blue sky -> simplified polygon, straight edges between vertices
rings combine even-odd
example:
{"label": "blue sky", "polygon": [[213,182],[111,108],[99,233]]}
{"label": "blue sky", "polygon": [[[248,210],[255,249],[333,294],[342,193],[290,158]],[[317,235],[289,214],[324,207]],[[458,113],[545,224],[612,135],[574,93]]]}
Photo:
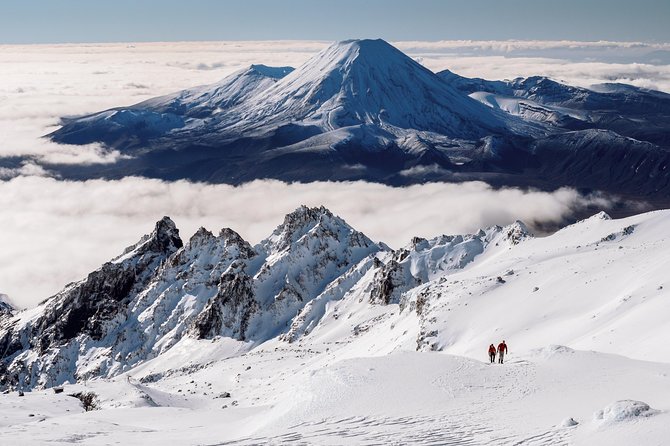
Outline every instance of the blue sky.
{"label": "blue sky", "polygon": [[380,37],[389,40],[422,40],[465,39],[484,40],[531,39],[605,40],[670,42],[670,0],[355,0],[113,0],[0,0],[0,43],[42,43],[140,41],[306,39],[335,40],[356,37]]}

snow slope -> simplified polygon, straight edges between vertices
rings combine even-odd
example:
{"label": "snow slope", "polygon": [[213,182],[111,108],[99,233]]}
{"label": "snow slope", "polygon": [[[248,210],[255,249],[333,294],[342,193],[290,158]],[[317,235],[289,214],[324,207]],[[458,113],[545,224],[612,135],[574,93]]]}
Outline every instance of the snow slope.
{"label": "snow slope", "polygon": [[[316,125],[327,130],[364,124],[398,128],[431,131],[463,139],[480,137],[503,128],[505,124],[502,116],[496,116],[442,82],[430,71],[382,40],[348,40],[328,47],[261,94],[254,97],[238,111],[254,126],[273,124],[278,125],[296,121],[306,125]],[[249,123],[240,121],[237,125],[247,127]]]}
{"label": "snow slope", "polygon": [[535,76],[507,81],[493,81],[464,78],[448,70],[438,73],[438,76],[469,96],[495,109],[499,109],[528,121],[544,124],[549,131],[596,129],[610,130],[624,136],[655,144],[667,150],[670,145],[668,126],[669,121],[670,95],[625,84],[603,84],[585,88],[574,87],[542,76]]}
{"label": "snow slope", "polygon": [[[216,237],[203,229],[178,249],[173,226],[164,218],[153,232],[111,264],[141,266],[167,248],[167,257],[147,282],[137,275],[143,288],[125,309],[128,319],[92,344],[92,332],[110,328],[92,316],[75,337],[80,354],[71,357],[71,368],[38,368],[59,351],[71,351],[72,341],[61,342],[53,335],[46,349],[38,347],[44,339],[19,327],[36,326],[76,283],[42,306],[2,320],[2,346],[17,335],[32,347],[3,358],[3,384],[11,392],[0,397],[1,436],[14,444],[63,444],[76,439],[82,443],[179,444],[545,444],[665,444],[670,406],[668,328],[668,228],[670,211],[658,211],[614,221],[603,212],[543,238],[533,238],[522,223],[485,229],[476,234],[413,240],[397,252],[372,242],[323,208],[299,208],[260,245],[251,248],[228,229]],[[98,410],[84,413],[69,399],[40,388],[69,380],[64,393],[94,392]],[[505,338],[510,349],[504,365],[488,364],[486,348]],[[13,378],[21,366],[41,370],[34,381]],[[116,361],[116,366],[92,372],[102,358]],[[112,351],[133,353],[132,359],[118,360]],[[19,382],[30,392],[19,398],[14,389]],[[57,321],[43,330],[56,335]]]}
{"label": "snow slope", "polygon": [[[241,445],[270,444],[371,445],[375,444],[506,445],[560,445],[627,444],[663,445],[667,436],[670,402],[667,388],[670,366],[554,346],[526,355],[513,354],[502,367],[459,356],[410,352],[343,360],[331,359],[327,353],[302,350],[285,351],[269,349],[239,358],[215,362],[199,370],[146,385],[132,378],[64,387],[66,393],[95,392],[100,409],[84,413],[76,399],[43,391],[30,392],[21,398],[13,394],[0,397],[0,430],[3,440],[15,445],[72,444],[96,445],[109,443],[162,445],[237,444]],[[627,410],[630,398],[644,401],[658,412],[636,416]],[[610,415],[607,420],[598,418],[604,409]],[[230,391],[231,397],[220,397]]]}

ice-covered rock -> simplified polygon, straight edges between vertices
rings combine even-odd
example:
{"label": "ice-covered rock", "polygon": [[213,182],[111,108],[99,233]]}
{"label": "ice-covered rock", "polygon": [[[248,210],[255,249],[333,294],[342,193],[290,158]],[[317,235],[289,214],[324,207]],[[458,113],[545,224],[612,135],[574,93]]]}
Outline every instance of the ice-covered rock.
{"label": "ice-covered rock", "polygon": [[450,236],[444,235],[428,240],[416,237],[407,246],[392,253],[385,259],[377,260],[375,266],[376,270],[370,294],[371,302],[384,304],[401,303],[401,309],[409,303],[400,297],[406,292],[420,285],[444,276],[452,272],[462,270],[489,247],[513,246],[533,236],[527,228],[520,220],[506,227],[495,226],[482,230],[475,234]]}
{"label": "ice-covered rock", "polygon": [[640,401],[630,400],[619,400],[594,413],[594,419],[603,422],[619,422],[638,419],[652,416],[659,413],[659,411],[651,408],[648,404]]}
{"label": "ice-covered rock", "polygon": [[222,229],[218,236],[201,227],[184,245],[173,222],[167,216],[157,223],[154,231],[82,281],[71,285],[37,308],[12,317],[8,315],[0,328],[0,351],[4,352],[0,366],[0,386],[25,388],[51,386],[86,377],[113,376],[166,352],[186,336],[209,339],[221,336],[247,342],[261,342],[286,332],[293,318],[319,295],[336,296],[336,281],[362,260],[383,249],[325,208],[309,208],[304,206],[289,214],[268,239],[253,247],[231,229]]}
{"label": "ice-covered rock", "polygon": [[0,318],[2,318],[6,316],[11,316],[16,310],[12,304],[11,304],[7,295],[5,294],[1,294],[0,292]]}
{"label": "ice-covered rock", "polygon": [[134,298],[148,286],[157,269],[161,267],[171,254],[183,246],[177,228],[167,216],[156,223],[154,231],[126,250],[124,254],[105,264],[82,281],[68,285],[65,289],[36,308],[5,321],[0,331],[0,351],[4,352],[0,366],[0,385],[18,385],[28,388],[36,386],[50,386],[62,383],[67,380],[75,381],[78,355],[97,345],[107,343],[106,338],[117,331],[131,315],[129,309]]}
{"label": "ice-covered rock", "polygon": [[561,427],[565,427],[567,428],[576,426],[579,424],[574,418],[570,417],[565,419],[560,423]]}

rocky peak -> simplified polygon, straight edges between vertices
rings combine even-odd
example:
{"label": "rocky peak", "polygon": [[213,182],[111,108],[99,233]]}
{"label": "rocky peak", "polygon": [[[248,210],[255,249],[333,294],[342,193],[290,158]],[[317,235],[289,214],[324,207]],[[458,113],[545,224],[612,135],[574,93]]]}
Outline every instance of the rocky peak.
{"label": "rocky peak", "polygon": [[518,220],[513,223],[503,228],[503,231],[505,238],[515,245],[529,238],[532,238],[533,236],[527,226],[521,221]]}
{"label": "rocky peak", "polygon": [[212,232],[201,226],[193,235],[188,242],[188,250],[191,251],[205,249],[207,245],[215,245],[219,244],[223,246],[227,246],[231,247],[235,245],[239,251],[246,258],[253,256],[253,248],[235,231],[229,228],[224,228],[220,230],[218,236],[214,236]]}
{"label": "rocky peak", "polygon": [[252,257],[256,255],[256,253],[251,245],[247,241],[242,238],[240,234],[233,230],[229,228],[222,228],[219,234],[218,238],[223,241],[224,241],[227,246],[236,245],[239,251],[241,257],[247,259]]}
{"label": "rocky peak", "polygon": [[135,244],[125,249],[122,255],[112,260],[113,263],[119,263],[135,257],[140,257],[146,254],[171,254],[183,247],[183,243],[179,235],[179,231],[174,223],[169,217],[165,216],[156,223],[154,229],[151,233],[144,236]]}
{"label": "rocky peak", "polygon": [[214,239],[212,232],[201,226],[191,237],[188,242],[189,246],[200,246]]}
{"label": "rocky peak", "polygon": [[333,215],[329,210],[322,206],[310,208],[304,205],[302,205],[294,211],[286,215],[282,224],[277,227],[269,238],[261,243],[268,248],[280,251],[288,247],[317,226],[329,222],[335,225],[349,227],[343,220]]}
{"label": "rocky peak", "polygon": [[0,319],[4,316],[10,316],[15,312],[15,308],[13,306],[9,301],[9,297],[5,294],[1,294],[0,292]]}
{"label": "rocky peak", "polygon": [[150,234],[149,242],[147,248],[154,252],[166,252],[175,251],[183,246],[183,242],[179,236],[179,231],[173,221],[169,217],[165,216],[156,223],[154,231]]}

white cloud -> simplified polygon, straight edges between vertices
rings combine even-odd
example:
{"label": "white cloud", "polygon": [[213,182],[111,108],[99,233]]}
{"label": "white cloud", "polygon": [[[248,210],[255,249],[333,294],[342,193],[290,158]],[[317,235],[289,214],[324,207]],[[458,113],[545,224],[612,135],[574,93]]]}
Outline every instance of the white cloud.
{"label": "white cloud", "polygon": [[429,237],[444,233],[467,233],[494,224],[508,224],[519,218],[531,223],[559,223],[574,212],[588,206],[607,207],[609,201],[598,197],[583,197],[573,190],[562,189],[552,193],[511,189],[494,190],[483,183],[447,184],[430,184],[399,188],[367,183],[333,183],[287,184],[275,181],[256,181],[240,187],[198,184],[181,181],[171,183],[148,179],[128,178],[117,181],[94,180],[83,182],[72,182],[40,177],[18,177],[0,184],[0,228],[0,289],[21,306],[30,306],[60,290],[67,283],[82,278],[151,230],[154,222],[164,215],[173,217],[186,241],[200,225],[216,231],[225,226],[233,228],[253,244],[267,236],[282,220],[284,215],[302,204],[313,206],[324,205],[375,240],[381,240],[395,247],[403,246],[415,235]]}
{"label": "white cloud", "polygon": [[670,50],[670,43],[629,42],[611,41],[582,41],[560,40],[549,41],[543,40],[505,40],[501,41],[471,40],[453,40],[449,41],[407,41],[397,42],[397,46],[405,51],[415,52],[424,52],[428,51],[439,52],[462,53],[467,51],[481,53],[487,52],[504,53],[512,53],[528,51],[542,51],[546,53],[552,50],[569,51],[575,53],[597,51],[601,58],[608,56],[604,51],[615,51],[619,53],[627,51],[638,56],[644,55],[651,51]]}
{"label": "white cloud", "polygon": [[52,176],[52,173],[48,171],[41,166],[30,161],[25,161],[21,163],[20,167],[14,168],[0,167],[0,180],[6,180],[22,176],[28,176],[45,177]]}

